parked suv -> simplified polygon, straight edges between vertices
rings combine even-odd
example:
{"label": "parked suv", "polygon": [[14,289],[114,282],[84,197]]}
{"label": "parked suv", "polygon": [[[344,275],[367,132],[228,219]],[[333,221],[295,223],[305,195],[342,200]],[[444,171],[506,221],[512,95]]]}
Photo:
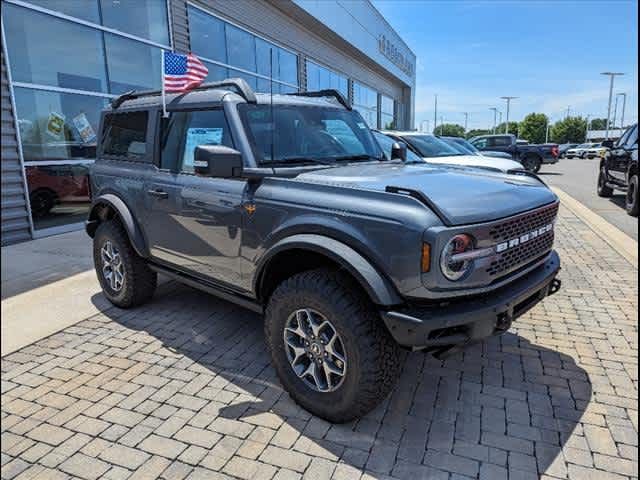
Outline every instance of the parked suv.
{"label": "parked suv", "polygon": [[608,148],[600,164],[600,170],[597,189],[598,195],[602,197],[611,197],[615,190],[626,192],[626,210],[629,215],[638,216],[638,125],[636,124],[627,129],[617,142],[606,140],[602,142],[602,146]]}
{"label": "parked suv", "polygon": [[255,94],[243,80],[234,79],[206,85],[190,93],[167,96],[168,117],[163,116],[160,92],[127,93],[113,100],[102,114],[97,159],[90,174],[93,203],[85,229],[92,238],[95,267],[105,296],[114,304],[127,309],[152,298],[158,273],[264,314],[266,343],[281,383],[296,401],[319,417],[342,423],[367,413],[386,397],[401,372],[404,349],[424,349],[439,354],[506,331],[515,319],[558,289],[559,255],[552,249],[558,198],[536,177],[404,162],[406,150],[397,144],[387,159],[363,119],[336,90],[275,96]]}
{"label": "parked suv", "polygon": [[527,170],[537,173],[543,164],[554,164],[558,162],[559,150],[557,144],[530,144],[526,141],[517,139],[515,135],[505,134],[503,135],[487,135],[474,137],[469,140],[472,145],[482,152],[486,150],[506,152],[515,160],[521,163]]}

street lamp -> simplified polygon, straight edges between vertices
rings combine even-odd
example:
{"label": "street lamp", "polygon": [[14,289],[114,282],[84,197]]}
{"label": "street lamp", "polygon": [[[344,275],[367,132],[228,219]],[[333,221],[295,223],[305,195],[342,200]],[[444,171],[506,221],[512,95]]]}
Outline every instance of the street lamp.
{"label": "street lamp", "polygon": [[438,97],[436,93],[435,96],[434,115],[434,126],[433,133],[435,134],[437,126],[437,101]]}
{"label": "street lamp", "polygon": [[[428,133],[429,131],[430,121],[428,120],[423,120],[421,123],[421,131],[425,133]],[[425,130],[424,127],[425,121],[427,125],[427,127]]]}
{"label": "street lamp", "polygon": [[512,99],[516,99],[519,97],[511,96],[502,96],[501,99],[505,99],[507,101],[506,118],[505,130],[505,134],[509,133],[508,128],[509,130],[509,120],[510,102]]}
{"label": "street lamp", "polygon": [[605,134],[606,139],[609,139],[610,119],[611,109],[614,81],[615,76],[621,76],[625,73],[617,72],[602,72],[601,75],[605,75],[610,77],[610,85],[608,103],[608,110],[606,128],[606,136]]}
{"label": "street lamp", "polygon": [[626,98],[627,94],[625,92],[621,92],[616,95],[617,96],[622,96],[623,98],[622,110],[620,126],[622,128],[624,128],[624,119],[626,103]]}
{"label": "street lamp", "polygon": [[495,134],[496,132],[496,117],[498,109],[495,107],[491,107],[488,109],[493,110],[494,114],[494,122],[493,129],[492,133]]}
{"label": "street lamp", "polygon": [[551,117],[548,117],[547,120],[546,131],[545,140],[545,144],[548,143],[549,137],[549,131],[551,123]]}
{"label": "street lamp", "polygon": [[464,130],[466,136],[468,120],[469,113],[467,112],[463,112],[465,117]]}
{"label": "street lamp", "polygon": [[618,102],[618,96],[616,93],[614,105],[614,110],[612,122],[612,128],[615,129],[616,127],[617,112]]}

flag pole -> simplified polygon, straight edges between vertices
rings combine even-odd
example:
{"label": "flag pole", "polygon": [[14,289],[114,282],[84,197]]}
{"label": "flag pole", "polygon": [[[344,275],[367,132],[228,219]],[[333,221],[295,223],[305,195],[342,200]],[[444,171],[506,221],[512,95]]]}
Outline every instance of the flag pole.
{"label": "flag pole", "polygon": [[165,87],[165,53],[164,49],[161,49],[161,85],[162,99],[163,117],[167,119],[168,115],[166,108]]}

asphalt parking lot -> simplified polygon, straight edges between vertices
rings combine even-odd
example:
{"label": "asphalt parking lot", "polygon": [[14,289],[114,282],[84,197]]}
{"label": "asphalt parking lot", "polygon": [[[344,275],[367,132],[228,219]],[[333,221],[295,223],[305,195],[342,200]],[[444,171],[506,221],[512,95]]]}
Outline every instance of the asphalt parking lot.
{"label": "asphalt parking lot", "polygon": [[[611,249],[601,250],[601,239],[579,218],[563,207],[560,211],[556,246],[563,260],[563,289],[518,320],[509,332],[442,361],[412,352],[394,392],[378,409],[358,421],[343,425],[330,425],[296,406],[280,387],[265,351],[261,317],[187,287],[164,284],[152,302],[138,309],[98,308],[99,313],[2,358],[2,479],[10,479],[224,479],[387,479],[486,480],[517,479],[622,480],[638,477],[638,410],[637,406],[638,356],[638,269]],[[92,299],[100,306],[100,293]]]}
{"label": "asphalt parking lot", "polygon": [[561,159],[556,165],[543,165],[540,172],[541,177],[550,185],[561,189],[634,239],[638,241],[638,219],[627,215],[625,209],[625,194],[617,191],[612,198],[599,198],[596,191],[599,168],[599,159]]}

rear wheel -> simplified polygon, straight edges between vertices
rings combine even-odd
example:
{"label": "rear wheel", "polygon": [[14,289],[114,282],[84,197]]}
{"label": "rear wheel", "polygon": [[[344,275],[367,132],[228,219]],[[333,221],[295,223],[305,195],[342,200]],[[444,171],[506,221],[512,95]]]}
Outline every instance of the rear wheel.
{"label": "rear wheel", "polygon": [[613,189],[606,185],[607,176],[605,168],[601,167],[598,179],[597,193],[601,197],[607,198],[613,196]]}
{"label": "rear wheel", "polygon": [[632,216],[637,217],[639,212],[638,197],[638,175],[636,174],[630,178],[629,184],[626,195],[626,210],[628,214]]}
{"label": "rear wheel", "polygon": [[524,158],[522,163],[525,169],[531,172],[536,173],[540,170],[541,166],[541,159],[534,155],[528,155]]}
{"label": "rear wheel", "polygon": [[137,255],[130,243],[128,237],[121,224],[116,220],[110,220],[100,224],[96,230],[94,239],[93,248],[94,263],[97,275],[104,294],[110,302],[119,307],[126,308],[137,306],[149,300],[154,294],[157,284],[157,274],[150,269],[144,259]]}
{"label": "rear wheel", "polygon": [[404,354],[388,333],[376,311],[351,278],[331,269],[323,268],[296,274],[279,285],[269,300],[265,317],[265,334],[268,348],[280,381],[295,401],[314,414],[332,422],[346,422],[365,414],[381,403],[391,390],[401,370]]}

